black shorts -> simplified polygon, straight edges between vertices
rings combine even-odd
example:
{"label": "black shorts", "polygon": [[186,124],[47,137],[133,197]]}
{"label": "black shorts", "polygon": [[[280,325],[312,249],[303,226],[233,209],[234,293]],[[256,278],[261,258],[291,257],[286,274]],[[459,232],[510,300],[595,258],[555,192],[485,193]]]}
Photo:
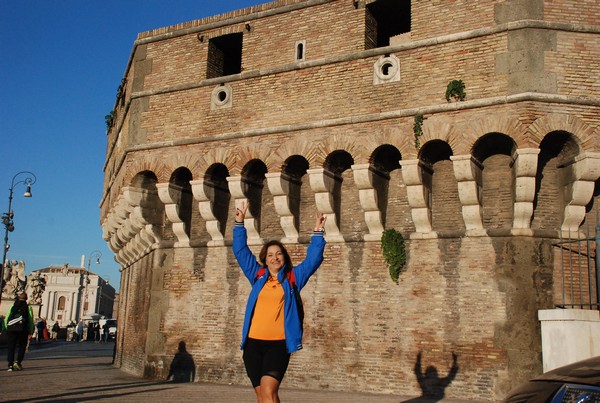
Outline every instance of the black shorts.
{"label": "black shorts", "polygon": [[275,378],[280,382],[282,381],[288,366],[291,354],[287,352],[285,340],[277,340],[273,341],[265,340],[260,340],[248,338],[245,344],[243,354],[243,359],[247,374],[252,383],[253,387],[259,387],[262,376],[269,376]]}

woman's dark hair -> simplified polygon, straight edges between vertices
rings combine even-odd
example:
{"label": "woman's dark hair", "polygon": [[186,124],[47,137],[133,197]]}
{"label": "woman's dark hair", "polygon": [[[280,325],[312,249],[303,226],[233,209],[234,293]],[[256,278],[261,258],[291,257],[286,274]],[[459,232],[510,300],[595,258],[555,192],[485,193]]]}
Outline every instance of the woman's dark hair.
{"label": "woman's dark hair", "polygon": [[259,254],[259,262],[265,267],[267,267],[266,262],[267,251],[269,247],[274,245],[278,246],[281,250],[284,257],[284,261],[286,266],[286,270],[290,270],[293,268],[292,264],[291,259],[287,250],[282,243],[276,240],[272,240],[264,244]]}

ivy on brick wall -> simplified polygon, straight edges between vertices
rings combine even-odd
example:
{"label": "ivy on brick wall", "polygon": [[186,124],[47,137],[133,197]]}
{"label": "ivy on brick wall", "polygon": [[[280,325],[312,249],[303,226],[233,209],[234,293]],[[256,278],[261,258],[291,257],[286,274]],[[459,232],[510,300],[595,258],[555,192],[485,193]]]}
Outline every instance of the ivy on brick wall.
{"label": "ivy on brick wall", "polygon": [[423,114],[417,114],[414,119],[413,129],[414,137],[414,144],[417,151],[420,149],[420,138],[423,134],[422,126],[424,119],[424,118]]}
{"label": "ivy on brick wall", "polygon": [[389,272],[391,277],[394,282],[398,281],[399,277],[405,266],[406,262],[406,256],[404,240],[402,234],[394,229],[388,229],[383,232],[381,240],[384,258],[389,267]]}

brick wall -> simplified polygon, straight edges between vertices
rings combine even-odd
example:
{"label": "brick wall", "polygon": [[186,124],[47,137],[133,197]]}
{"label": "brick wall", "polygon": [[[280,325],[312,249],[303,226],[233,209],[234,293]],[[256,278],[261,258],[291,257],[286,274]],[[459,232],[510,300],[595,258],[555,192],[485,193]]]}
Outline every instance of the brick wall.
{"label": "brick wall", "polygon": [[[302,292],[306,310],[304,350],[293,356],[285,383],[291,387],[350,390],[413,395],[421,394],[413,368],[420,351],[424,368],[431,365],[444,377],[457,353],[459,371],[445,393],[450,398],[497,400],[521,381],[542,371],[538,311],[558,304],[557,250],[555,246],[568,202],[569,165],[577,158],[599,152],[598,63],[600,47],[596,32],[587,25],[597,24],[592,3],[564,1],[412,1],[410,38],[391,47],[368,50],[364,2],[311,0],[306,2],[282,1],[140,34],[126,73],[125,95],[115,106],[117,123],[108,133],[105,191],[100,210],[106,237],[122,266],[118,365],[130,372],[163,378],[180,339],[194,356],[200,381],[248,385],[239,348],[246,299],[250,288],[230,251],[235,198],[212,209],[229,212],[220,229],[225,241],[214,246],[197,200],[187,201],[182,218],[189,229],[190,247],[174,247],[178,236],[157,197],[157,183],[171,182],[190,190],[180,178],[205,179],[210,168],[219,163],[232,177],[247,175],[249,168],[284,173],[292,156],[302,157],[309,169],[324,168],[335,174],[340,188],[331,194],[344,241],[327,243],[324,263]],[[408,261],[397,283],[391,281],[379,242],[364,240],[369,231],[354,167],[373,163],[381,145],[400,156],[400,161],[377,161],[379,173],[390,180],[377,185],[383,227],[400,230],[406,241]],[[512,235],[516,188],[515,150],[540,149],[533,191],[531,226],[528,235]],[[243,33],[242,74],[206,79],[210,39],[232,33]],[[467,233],[457,162],[444,153],[449,149],[452,156],[473,156],[473,166],[482,168],[476,182],[482,228],[477,234]],[[299,176],[298,242],[287,244],[294,263],[302,260],[318,206],[308,173]],[[265,241],[285,236],[267,180],[258,173],[253,190],[260,235]],[[426,205],[433,232],[418,232],[415,206],[405,180],[403,161],[420,159],[425,166]],[[400,80],[373,85],[374,63],[391,53],[400,60]],[[467,102],[447,103],[444,97],[448,81],[461,78],[466,84]],[[592,221],[598,212],[599,178],[592,178],[594,189],[584,207],[582,223]],[[223,85],[231,89],[231,105],[217,108],[210,95]],[[421,149],[415,148],[414,116],[424,113]],[[306,41],[305,62],[294,63],[295,42]],[[129,188],[144,194],[138,205],[123,200]],[[536,26],[512,26],[525,20],[538,20]]]}

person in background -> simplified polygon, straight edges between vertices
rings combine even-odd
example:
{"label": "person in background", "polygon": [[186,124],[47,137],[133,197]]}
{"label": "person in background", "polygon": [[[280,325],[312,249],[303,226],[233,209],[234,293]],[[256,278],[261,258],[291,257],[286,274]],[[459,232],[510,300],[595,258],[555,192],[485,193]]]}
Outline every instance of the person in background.
{"label": "person in background", "polygon": [[106,343],[108,342],[109,334],[109,325],[108,321],[106,322],[105,322],[102,328],[102,334],[103,342]]}
{"label": "person in background", "polygon": [[[5,318],[4,326],[6,330],[8,338],[8,350],[7,355],[8,367],[8,371],[19,371],[23,369],[22,364],[29,341],[34,332],[35,327],[32,308],[27,303],[27,293],[20,293],[15,302],[9,309]],[[15,350],[18,349],[15,362]]]}
{"label": "person in background", "polygon": [[75,329],[75,336],[74,341],[82,342],[83,340],[83,320],[80,320],[76,326]]}
{"label": "person in background", "polygon": [[291,355],[302,348],[302,329],[303,311],[299,293],[321,264],[325,247],[324,228],[326,218],[322,213],[317,214],[315,226],[306,254],[305,260],[297,266],[293,266],[289,254],[281,242],[272,240],[264,244],[259,254],[259,263],[247,245],[247,235],[244,223],[248,205],[245,201],[241,208],[236,209],[233,233],[233,252],[242,271],[252,286],[246,308],[241,345],[246,372],[253,386],[259,403],[279,402],[278,389],[287,369]]}
{"label": "person in background", "polygon": [[54,323],[51,330],[51,339],[53,340],[57,340],[58,333],[60,329],[58,322],[54,322]]}
{"label": "person in background", "polygon": [[100,324],[97,322],[93,324],[94,340],[95,343],[99,343],[101,341],[100,336],[101,338],[100,331]]}

